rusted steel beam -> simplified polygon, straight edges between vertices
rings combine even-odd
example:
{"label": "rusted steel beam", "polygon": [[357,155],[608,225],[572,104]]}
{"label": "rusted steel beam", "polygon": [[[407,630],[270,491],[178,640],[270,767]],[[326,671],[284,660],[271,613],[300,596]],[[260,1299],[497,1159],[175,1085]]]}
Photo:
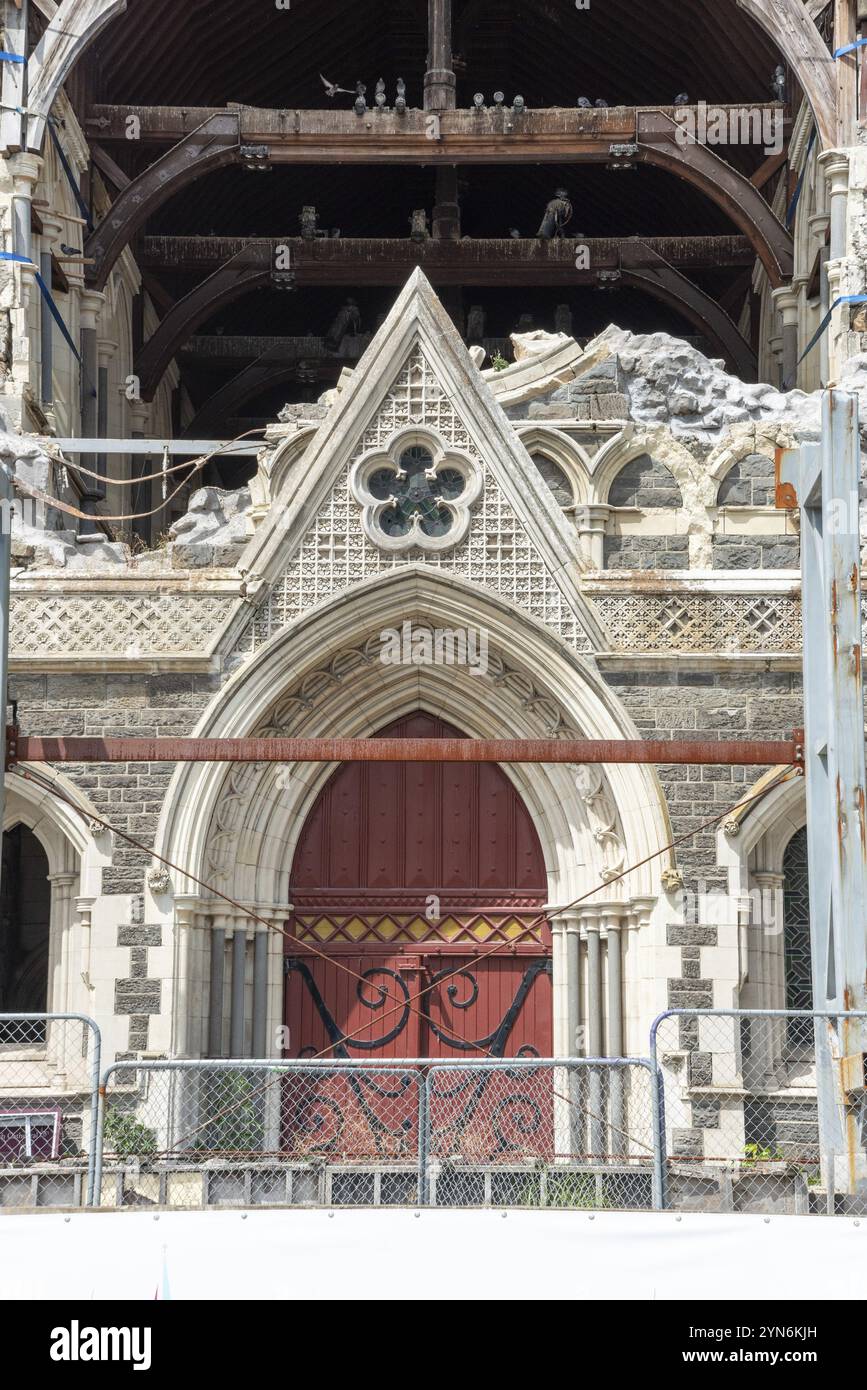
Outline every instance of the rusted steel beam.
{"label": "rusted steel beam", "polygon": [[20,762],[83,763],[188,762],[364,762],[621,763],[753,766],[799,765],[803,758],[802,738],[798,730],[786,741],[731,741],[712,739],[698,741],[538,740],[514,740],[355,738],[305,739],[254,738],[104,738],[86,737],[54,738],[22,736],[7,730],[7,766]]}

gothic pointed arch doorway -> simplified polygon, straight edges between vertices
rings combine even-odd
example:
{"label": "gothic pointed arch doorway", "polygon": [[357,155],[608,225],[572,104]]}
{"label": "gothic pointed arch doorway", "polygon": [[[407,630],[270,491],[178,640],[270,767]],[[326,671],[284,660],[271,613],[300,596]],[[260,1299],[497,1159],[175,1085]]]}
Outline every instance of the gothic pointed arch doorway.
{"label": "gothic pointed arch doorway", "polygon": [[[525,805],[503,769],[491,764],[344,764],[333,773],[311,809],[297,845],[291,876],[291,935],[316,946],[325,959],[286,941],[285,1022],[289,1033],[288,1057],[311,1056],[330,1048],[331,1055],[357,1058],[552,1055],[550,930],[538,920],[548,893],[541,843]],[[410,738],[466,737],[461,731],[428,713],[416,712],[379,731],[380,735]],[[432,985],[414,1010],[407,1001]]]}

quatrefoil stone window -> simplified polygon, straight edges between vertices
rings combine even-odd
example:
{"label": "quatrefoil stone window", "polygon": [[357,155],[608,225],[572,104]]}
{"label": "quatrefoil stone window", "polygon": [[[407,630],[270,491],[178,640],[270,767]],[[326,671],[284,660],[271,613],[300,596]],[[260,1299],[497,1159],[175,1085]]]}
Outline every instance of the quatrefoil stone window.
{"label": "quatrefoil stone window", "polygon": [[362,508],[362,526],[369,539],[381,549],[392,551],[422,550],[437,553],[454,547],[464,538],[470,523],[470,509],[481,493],[483,482],[481,467],[469,456],[446,448],[435,436],[415,430],[402,432],[392,440],[388,449],[369,452],[354,465],[350,475],[350,489]]}

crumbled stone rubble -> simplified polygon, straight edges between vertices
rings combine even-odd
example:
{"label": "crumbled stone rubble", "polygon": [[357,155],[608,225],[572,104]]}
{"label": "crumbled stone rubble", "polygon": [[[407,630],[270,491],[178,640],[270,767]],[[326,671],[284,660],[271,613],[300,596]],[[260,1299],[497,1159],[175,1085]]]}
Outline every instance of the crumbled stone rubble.
{"label": "crumbled stone rubble", "polygon": [[[746,383],[728,373],[721,359],[709,359],[689,343],[664,333],[636,334],[612,325],[590,343],[576,362],[574,378],[566,384],[553,380],[530,400],[506,408],[513,420],[630,421],[652,432],[670,435],[701,460],[754,429],[784,444],[818,436],[821,419],[821,393],[782,392],[767,384]],[[85,573],[104,568],[173,569],[231,568],[236,565],[252,532],[250,487],[232,491],[203,486],[192,495],[186,515],[172,525],[165,547],[135,556],[126,545],[97,538],[86,543],[76,539],[73,518],[45,504],[15,502],[13,521],[13,553],[18,563]],[[0,454],[22,482],[61,500],[75,502],[64,463],[50,440],[0,433]],[[315,403],[288,404],[279,414],[272,447],[290,431],[322,420],[345,381]],[[859,394],[862,438],[867,451],[867,354],[850,358],[838,387]],[[564,335],[536,334],[531,346],[519,341],[522,361],[559,344]]]}

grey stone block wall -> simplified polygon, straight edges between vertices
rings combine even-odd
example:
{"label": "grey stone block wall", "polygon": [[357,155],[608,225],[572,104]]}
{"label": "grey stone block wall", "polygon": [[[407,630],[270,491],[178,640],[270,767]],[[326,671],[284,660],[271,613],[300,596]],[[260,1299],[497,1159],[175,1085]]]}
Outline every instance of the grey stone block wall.
{"label": "grey stone block wall", "polygon": [[725,476],[718,491],[717,502],[719,506],[745,506],[758,507],[775,505],[775,473],[773,460],[763,455],[756,454],[748,456],[733,466]]}
{"label": "grey stone block wall", "polygon": [[645,454],[630,461],[619,473],[610,487],[608,501],[611,506],[647,509],[656,508],[681,508],[683,503],[679,487],[674,477],[666,467]]}
{"label": "grey stone block wall", "polygon": [[688,536],[605,535],[604,540],[604,567],[608,570],[685,570],[689,568]]}
{"label": "grey stone block wall", "polygon": [[144,925],[144,899],[143,894],[135,894],[131,899],[130,923],[117,926],[117,946],[129,948],[129,975],[115,981],[115,1015],[129,1018],[128,1047],[132,1055],[148,1050],[150,1018],[160,1013],[162,1005],[162,985],[160,980],[148,977],[149,948],[162,945],[163,927]]}
{"label": "grey stone block wall", "polygon": [[[623,701],[643,738],[665,739],[707,737],[721,739],[784,738],[803,723],[800,675],[795,673],[734,671],[726,672],[663,672],[607,673],[607,682]],[[695,833],[676,848],[676,862],[684,877],[684,888],[694,894],[728,890],[727,873],[717,867],[716,837],[719,823],[705,823],[730,811],[765,768],[663,765],[657,769],[668,806],[673,839]],[[713,1006],[713,948],[718,945],[718,927],[688,918],[684,923],[670,921],[666,929],[667,945],[681,948],[681,974],[668,980],[668,1008],[704,1008]],[[707,1056],[699,1051],[699,1031],[693,1018],[679,1020],[679,1046],[689,1053],[689,1085],[707,1084],[709,1065]],[[674,1134],[674,1156],[699,1157],[703,1154],[703,1130],[714,1123],[710,1110],[694,1106],[693,1129]],[[672,918],[680,906],[672,896]]]}
{"label": "grey stone block wall", "polygon": [[[190,735],[202,711],[220,685],[217,676],[96,674],[10,677],[10,697],[18,700],[21,732],[28,735],[176,737]],[[150,848],[152,844],[165,794],[174,769],[174,764],[63,764],[63,772],[90,798],[97,813]],[[116,839],[112,865],[103,874],[103,891],[107,894],[139,893],[151,856]]]}
{"label": "grey stone block wall", "polygon": [[[636,723],[640,737],[658,739],[709,737],[722,739],[785,738],[803,723],[800,675],[794,672],[724,671],[644,671],[607,673],[606,679]],[[671,765],[658,768],[675,836],[679,837],[734,802],[765,769],[722,766],[691,766]],[[697,890],[697,877],[705,877],[708,889],[727,889],[726,872],[716,869],[716,829],[711,825],[677,850],[678,865],[686,876],[686,886]],[[689,926],[672,928],[684,936],[672,945],[710,945],[699,928],[694,936]]]}
{"label": "grey stone block wall", "polygon": [[730,535],[716,534],[713,538],[713,559],[715,568],[730,570],[753,569],[797,569],[800,565],[800,537],[776,534],[760,535]]}

